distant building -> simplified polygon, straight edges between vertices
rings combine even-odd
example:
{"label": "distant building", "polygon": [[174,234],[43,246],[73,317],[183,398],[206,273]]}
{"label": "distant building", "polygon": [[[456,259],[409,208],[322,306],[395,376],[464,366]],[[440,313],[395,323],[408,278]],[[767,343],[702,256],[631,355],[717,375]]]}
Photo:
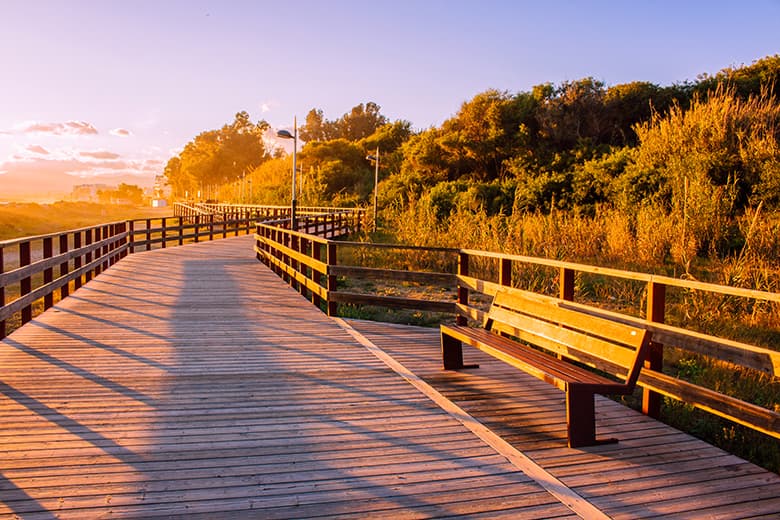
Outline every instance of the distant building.
{"label": "distant building", "polygon": [[159,207],[167,207],[167,201],[164,199],[152,199],[151,203],[152,207],[158,208]]}
{"label": "distant building", "polygon": [[72,201],[89,202],[99,202],[99,192],[114,189],[116,187],[103,184],[83,184],[74,186],[70,197]]}

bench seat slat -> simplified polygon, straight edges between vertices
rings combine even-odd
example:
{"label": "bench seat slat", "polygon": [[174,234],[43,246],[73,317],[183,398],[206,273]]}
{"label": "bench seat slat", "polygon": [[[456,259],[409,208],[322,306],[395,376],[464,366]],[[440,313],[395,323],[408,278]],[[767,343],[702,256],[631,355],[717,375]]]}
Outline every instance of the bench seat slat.
{"label": "bench seat slat", "polygon": [[488,331],[461,326],[451,326],[441,325],[442,332],[483,350],[488,349],[506,354],[508,358],[501,355],[501,359],[513,365],[521,364],[521,369],[565,391],[567,385],[575,383],[588,385],[594,392],[624,394],[630,389],[624,384],[616,382],[565,361],[560,360],[554,357]]}

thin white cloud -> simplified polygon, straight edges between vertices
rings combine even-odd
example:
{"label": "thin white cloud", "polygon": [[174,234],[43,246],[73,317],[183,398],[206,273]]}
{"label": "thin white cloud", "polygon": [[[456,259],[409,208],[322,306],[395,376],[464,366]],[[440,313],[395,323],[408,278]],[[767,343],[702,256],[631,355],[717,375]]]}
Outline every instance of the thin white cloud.
{"label": "thin white cloud", "polygon": [[109,131],[109,134],[114,136],[123,137],[128,137],[133,135],[130,131],[124,128],[116,128]]}
{"label": "thin white cloud", "polygon": [[94,159],[113,160],[120,158],[120,155],[112,152],[106,151],[82,151],[78,153],[82,157],[90,158]]}
{"label": "thin white cloud", "polygon": [[49,155],[51,153],[43,147],[39,145],[30,145],[26,147],[26,150],[35,154],[45,155]]}
{"label": "thin white cloud", "polygon": [[46,123],[34,122],[24,125],[22,129],[22,133],[45,134],[61,136],[66,135],[94,135],[98,134],[97,129],[90,123],[83,121],[68,121],[64,123]]}

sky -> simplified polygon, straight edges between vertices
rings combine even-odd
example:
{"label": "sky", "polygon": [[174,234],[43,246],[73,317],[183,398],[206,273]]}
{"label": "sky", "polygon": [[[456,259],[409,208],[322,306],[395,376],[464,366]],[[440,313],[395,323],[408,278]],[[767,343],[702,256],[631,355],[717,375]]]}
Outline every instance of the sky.
{"label": "sky", "polygon": [[253,120],[266,120],[274,129],[291,128],[295,115],[301,122],[311,108],[322,109],[327,119],[336,119],[359,103],[375,101],[388,118],[409,120],[416,130],[438,125],[456,113],[463,102],[490,88],[513,92],[528,91],[535,85],[591,77],[611,85],[642,80],[665,86],[780,53],[780,0],[639,1],[609,0],[375,0],[221,1],[137,0],[0,0],[0,201],[32,196],[55,197],[73,184],[127,182],[148,186],[168,160],[198,133],[228,124],[237,112],[247,110]]}

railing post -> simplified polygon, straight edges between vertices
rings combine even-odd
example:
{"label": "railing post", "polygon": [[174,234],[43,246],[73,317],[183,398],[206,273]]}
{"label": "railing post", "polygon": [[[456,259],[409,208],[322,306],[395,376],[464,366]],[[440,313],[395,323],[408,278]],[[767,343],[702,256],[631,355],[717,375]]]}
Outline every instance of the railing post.
{"label": "railing post", "polygon": [[228,231],[227,228],[228,227],[227,222],[227,214],[223,213],[222,235],[222,238],[227,238]]}
{"label": "railing post", "polygon": [[[291,286],[297,291],[301,292],[301,288],[299,283],[296,278],[295,274],[299,272],[300,267],[300,263],[295,259],[291,257],[289,263],[289,264],[292,269],[293,273],[291,276]],[[289,247],[295,252],[300,254],[300,240],[298,235],[290,235],[290,243]]]}
{"label": "railing post", "polygon": [[[62,255],[68,252],[69,248],[68,239],[68,234],[64,233],[59,236],[59,254]],[[67,259],[60,264],[59,269],[59,274],[61,278],[69,273],[69,263]],[[61,287],[60,292],[60,299],[64,299],[65,297],[69,296],[69,282]]]}
{"label": "railing post", "polygon": [[[320,262],[321,259],[321,245],[317,240],[312,243],[312,257]],[[315,284],[319,286],[321,282],[321,273],[317,270],[313,268],[312,271],[312,279]],[[312,293],[312,303],[319,309],[321,306],[321,299],[319,295],[313,292]]]}
{"label": "railing post", "polygon": [[199,243],[199,233],[200,215],[196,215],[193,217],[194,223],[194,239],[195,243]]}
{"label": "railing post", "polygon": [[[103,266],[103,272],[110,266],[111,260],[111,256],[110,252],[113,248],[113,241],[110,241],[102,246]],[[112,237],[112,226],[108,225],[104,225],[102,228],[102,236],[103,240],[110,240]]]}
{"label": "railing post", "polygon": [[[6,320],[0,320],[0,339],[6,338]],[[0,245],[0,274],[4,273],[4,248]],[[0,285],[0,307],[5,307],[5,287],[2,285]]]}
{"label": "railing post", "polygon": [[563,300],[570,301],[574,301],[575,276],[575,272],[571,269],[562,267],[560,269],[559,298]]}
{"label": "railing post", "polygon": [[[74,234],[74,249],[79,249],[82,245],[82,232],[79,231]],[[82,265],[82,255],[79,255],[74,258],[74,271],[79,270]],[[74,280],[74,290],[79,289],[82,284],[82,275],[78,275]]]}
{"label": "railing post", "polygon": [[[20,268],[31,264],[31,249],[29,240],[19,243],[19,262]],[[20,281],[20,296],[25,296],[31,292],[31,277],[28,276]],[[32,318],[32,306],[28,305],[22,309],[21,314],[22,324],[29,322]]]}
{"label": "railing post", "polygon": [[500,264],[500,269],[499,284],[503,286],[511,286],[512,278],[512,264],[511,259],[506,258],[502,258]]}
{"label": "railing post", "polygon": [[[121,222],[114,225],[115,241],[115,249],[120,249],[124,245],[126,241],[126,236],[119,239],[119,235],[123,234],[125,230],[126,224],[125,222]],[[122,259],[126,254],[126,250],[122,250],[115,254],[115,263]]]}
{"label": "railing post", "polygon": [[[48,259],[53,257],[53,237],[47,237],[43,239],[43,258]],[[43,270],[43,284],[46,285],[53,281],[53,268],[50,267]],[[53,305],[53,292],[48,292],[44,297],[44,310],[51,308]]]}
{"label": "railing post", "polygon": [[[255,249],[261,249],[265,250],[265,230],[258,224],[255,230]],[[255,251],[255,259],[261,262],[265,263],[265,255],[262,254]]]}
{"label": "railing post", "polygon": [[116,248],[116,242],[115,238],[117,233],[116,232],[116,224],[112,224],[106,227],[107,231],[106,235],[110,239],[110,243],[107,247],[107,251],[108,255],[107,260],[107,266],[113,265],[116,261],[116,256],[113,252]]}
{"label": "railing post", "polygon": [[183,245],[184,237],[184,217],[179,216],[178,221],[178,245]]}
{"label": "railing post", "polygon": [[[665,307],[666,285],[650,281],[647,286],[647,320],[656,323],[664,323],[665,319]],[[659,418],[661,409],[662,399],[662,395],[643,387],[642,411],[647,415],[654,418]],[[656,371],[661,372],[663,368],[663,344],[652,341],[649,353],[644,363],[644,367]]]}
{"label": "railing post", "polygon": [[[287,248],[291,248],[291,237],[288,229],[288,232],[283,233],[283,245]],[[290,268],[291,262],[290,256],[285,253],[282,256],[284,265]],[[286,283],[292,285],[292,277],[284,270],[284,279]]]}
{"label": "railing post", "polygon": [[[102,260],[102,246],[100,247],[96,247],[94,251],[94,260],[97,261],[93,271],[95,276],[99,275],[101,271],[102,262],[98,262],[98,260]],[[94,243],[100,243],[101,238],[102,227],[98,226],[94,228]]]}
{"label": "railing post", "polygon": [[214,240],[214,213],[210,213],[209,216],[209,240],[212,241]]}
{"label": "railing post", "polygon": [[[337,277],[328,273],[327,278],[328,302],[327,300],[328,315],[334,317],[338,316],[338,304],[334,301],[331,300],[331,292],[335,293],[337,290]],[[334,243],[327,243],[327,257],[326,262],[328,267],[333,265],[337,265],[337,245]]]}
{"label": "railing post", "polygon": [[[271,244],[272,249],[271,254],[276,260],[281,260],[282,257],[278,247],[277,247],[281,242],[280,234],[281,232],[279,228],[273,227],[270,232],[271,234]],[[278,262],[274,262],[273,271],[281,278],[282,276],[282,271],[280,267]]]}
{"label": "railing post", "polygon": [[[468,254],[464,252],[460,252],[458,258],[458,274],[464,276],[469,276],[469,258]],[[467,287],[465,287],[458,283],[457,291],[458,295],[458,304],[467,306],[469,302],[469,291]],[[467,325],[467,317],[458,314],[456,318],[456,323],[459,325]]]}
{"label": "railing post", "polygon": [[[93,229],[90,228],[85,231],[85,246],[91,246],[93,239]],[[85,256],[85,265],[91,264],[93,255],[91,249]],[[85,282],[89,282],[92,278],[93,269],[91,268],[86,271],[85,276]]]}
{"label": "railing post", "polygon": [[166,217],[162,217],[161,222],[161,239],[162,241],[161,246],[163,249],[166,248],[167,238],[167,219]]}
{"label": "railing post", "polygon": [[[299,237],[299,253],[309,257],[309,244],[308,240],[302,237]],[[305,279],[309,279],[309,267],[305,264],[301,264],[299,261],[299,267]],[[300,284],[301,293],[305,298],[309,299],[308,289],[305,282]]]}
{"label": "railing post", "polygon": [[119,256],[119,258],[123,258],[130,254],[130,250],[129,247],[131,242],[132,236],[127,230],[128,227],[133,220],[125,220],[119,228],[119,233],[125,233],[125,238],[121,242],[124,247],[124,245],[128,246],[122,252]]}
{"label": "railing post", "polygon": [[135,244],[135,237],[134,233],[135,229],[134,220],[128,221],[129,226],[128,235],[129,253],[132,254],[135,252],[134,246]]}
{"label": "railing post", "polygon": [[145,237],[146,245],[145,250],[147,251],[151,250],[151,219],[145,219]]}

